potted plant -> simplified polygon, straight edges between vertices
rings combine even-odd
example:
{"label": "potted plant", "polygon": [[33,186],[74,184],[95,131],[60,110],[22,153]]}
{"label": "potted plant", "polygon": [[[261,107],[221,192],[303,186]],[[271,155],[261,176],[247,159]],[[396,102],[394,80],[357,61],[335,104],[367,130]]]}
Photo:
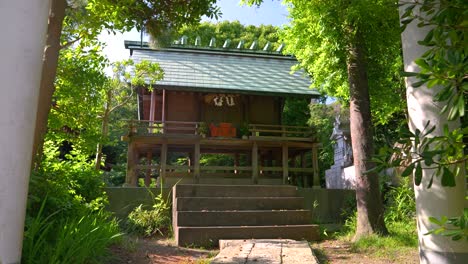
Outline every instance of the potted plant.
{"label": "potted plant", "polygon": [[204,139],[207,136],[208,132],[208,127],[206,123],[203,122],[199,123],[199,124],[197,128],[197,134],[203,137]]}
{"label": "potted plant", "polygon": [[249,127],[248,123],[245,122],[241,124],[239,128],[240,135],[242,139],[248,139],[249,133],[250,135]]}

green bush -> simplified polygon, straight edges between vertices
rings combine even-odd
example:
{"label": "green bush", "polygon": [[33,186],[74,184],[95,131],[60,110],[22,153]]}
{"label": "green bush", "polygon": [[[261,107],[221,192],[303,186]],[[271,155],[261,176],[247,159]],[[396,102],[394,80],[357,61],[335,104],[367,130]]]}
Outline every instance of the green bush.
{"label": "green bush", "polygon": [[153,197],[154,201],[152,208],[148,210],[143,208],[143,204],[137,207],[129,214],[127,222],[127,228],[129,232],[135,233],[147,236],[150,236],[158,233],[161,235],[169,235],[172,229],[171,226],[171,210],[170,195],[165,199],[161,189],[159,194],[155,196],[148,190]]}
{"label": "green bush", "polygon": [[37,263],[96,263],[101,259],[106,256],[107,249],[110,245],[119,241],[121,236],[117,221],[107,213],[102,210],[94,211],[82,216],[76,215],[63,217],[63,215],[57,212],[46,217],[43,215],[45,202],[44,202],[41,207],[37,216],[26,221],[25,231],[23,244],[22,263],[30,264]]}
{"label": "green bush", "polygon": [[408,178],[403,178],[401,182],[400,186],[394,187],[390,187],[390,189],[386,195],[386,200],[387,202],[385,212],[385,222],[401,222],[410,221],[414,219],[416,211],[414,191],[412,187],[409,183]]}
{"label": "green bush", "polygon": [[120,236],[120,230],[117,221],[103,210],[104,206],[107,202],[107,198],[102,188],[104,184],[100,172],[96,171],[87,156],[71,151],[71,154],[67,154],[65,159],[59,157],[58,149],[46,141],[44,152],[44,157],[40,167],[31,176],[29,187],[28,203],[23,244],[22,263],[87,263],[96,262],[106,254],[106,249],[109,245],[118,241]]}
{"label": "green bush", "polygon": [[68,216],[86,214],[89,209],[94,210],[98,210],[104,207],[107,202],[107,198],[103,190],[104,184],[101,173],[95,170],[92,162],[88,160],[86,156],[75,153],[73,155],[68,155],[68,159],[60,159],[58,149],[50,146],[46,143],[44,158],[39,169],[32,174],[29,187],[28,208],[27,215],[34,218],[37,214],[45,197],[47,196],[46,203],[43,209],[43,215],[49,215],[55,212]]}

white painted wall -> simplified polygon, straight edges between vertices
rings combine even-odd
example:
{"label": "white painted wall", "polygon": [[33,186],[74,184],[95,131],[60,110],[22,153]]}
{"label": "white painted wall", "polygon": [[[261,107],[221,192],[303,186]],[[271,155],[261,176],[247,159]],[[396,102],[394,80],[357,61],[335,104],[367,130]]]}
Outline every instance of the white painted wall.
{"label": "white painted wall", "polygon": [[0,178],[0,263],[20,263],[27,193],[30,171],[33,139],[42,61],[46,33],[49,4],[49,0],[1,0],[0,5],[0,25],[2,25],[0,33],[1,38],[0,45],[1,56],[0,63]]}

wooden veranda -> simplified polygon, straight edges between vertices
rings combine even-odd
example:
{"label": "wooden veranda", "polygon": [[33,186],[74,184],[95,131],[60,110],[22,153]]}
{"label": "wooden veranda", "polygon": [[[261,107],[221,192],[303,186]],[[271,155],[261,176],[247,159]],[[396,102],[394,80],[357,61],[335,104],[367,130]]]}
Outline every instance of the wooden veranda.
{"label": "wooden veranda", "polygon": [[[156,121],[130,120],[128,128],[128,134],[122,138],[128,142],[128,158],[126,184],[130,186],[139,186],[139,179],[144,178],[144,185],[149,186],[154,178],[159,183],[170,186],[178,182],[191,183],[234,184],[287,184],[294,183],[303,186],[320,186],[318,171],[318,159],[317,155],[319,146],[314,136],[314,131],[309,127],[274,125],[248,124],[248,133],[244,135],[236,135],[232,137],[213,136],[213,130],[209,131],[205,128],[214,125],[201,122]],[[207,153],[233,155],[234,164],[227,166],[208,166],[200,164],[201,156]],[[169,153],[184,153],[187,158],[187,163],[183,165],[169,164],[168,159]],[[244,157],[243,164],[239,161],[242,155]]]}

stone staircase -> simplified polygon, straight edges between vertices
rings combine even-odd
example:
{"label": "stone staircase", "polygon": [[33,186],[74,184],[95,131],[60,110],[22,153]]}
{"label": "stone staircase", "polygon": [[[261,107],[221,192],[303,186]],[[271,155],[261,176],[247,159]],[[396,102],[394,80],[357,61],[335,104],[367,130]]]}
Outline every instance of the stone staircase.
{"label": "stone staircase", "polygon": [[273,239],[278,238],[300,240],[319,240],[319,227],[311,224],[311,212],[304,209],[303,198],[298,196],[294,186],[265,185],[182,185],[173,186],[173,228],[176,241],[179,246],[216,246],[219,239]]}

